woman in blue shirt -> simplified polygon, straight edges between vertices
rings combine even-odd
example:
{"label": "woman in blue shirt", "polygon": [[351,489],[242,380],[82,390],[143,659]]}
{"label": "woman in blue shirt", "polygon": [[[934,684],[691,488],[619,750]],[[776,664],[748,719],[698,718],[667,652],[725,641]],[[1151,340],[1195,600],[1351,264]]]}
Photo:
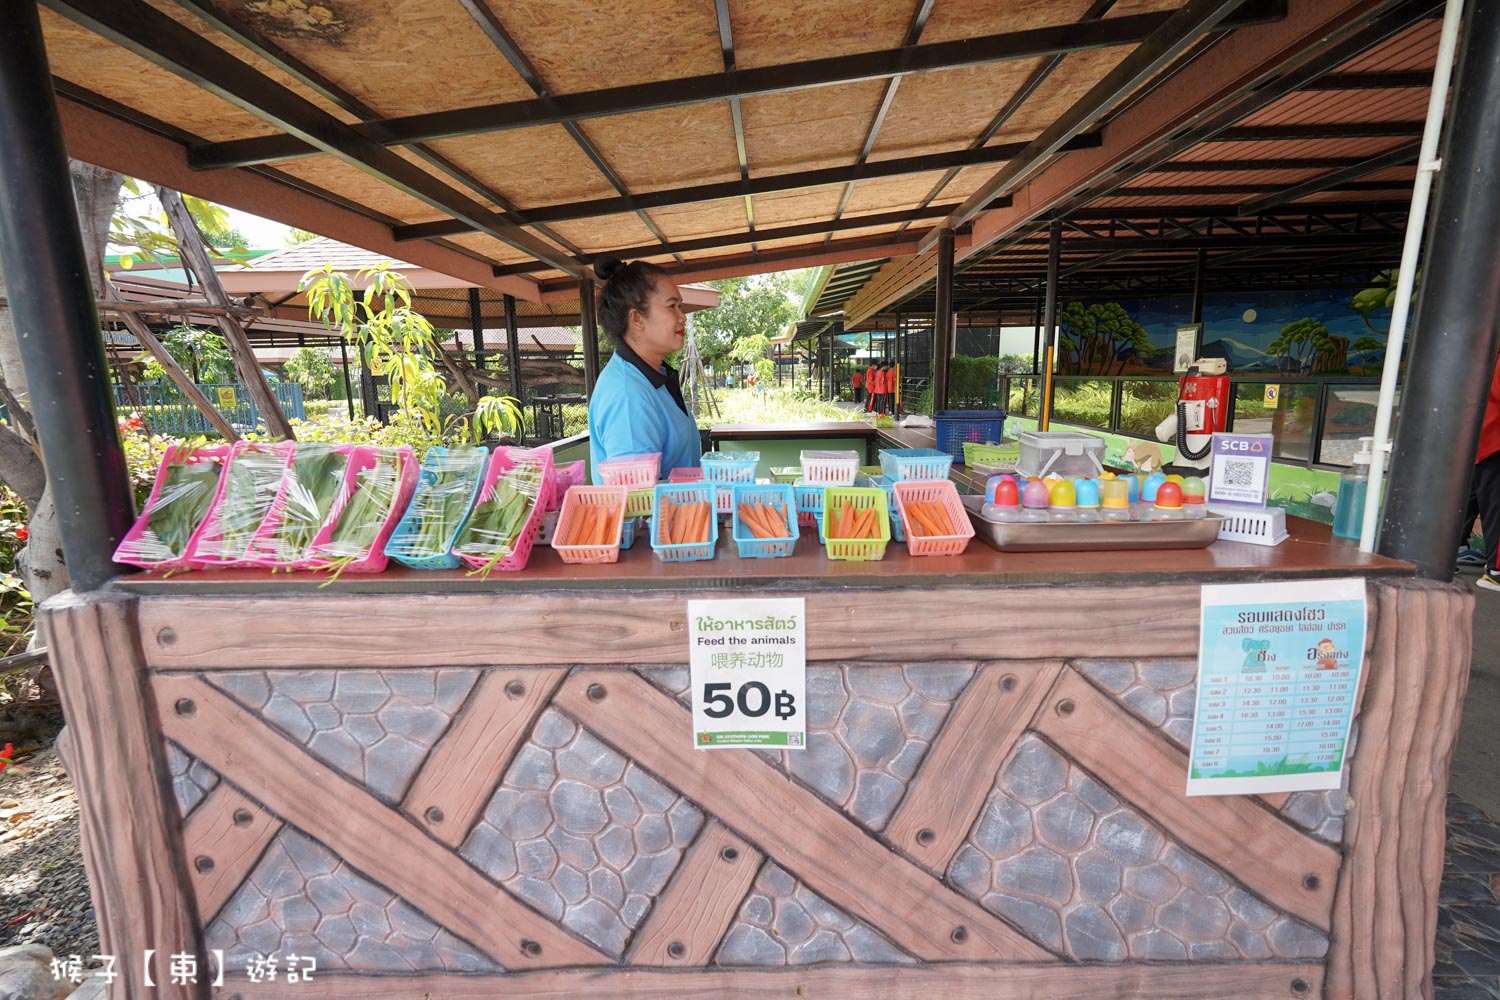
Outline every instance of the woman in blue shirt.
{"label": "woman in blue shirt", "polygon": [[625,264],[617,257],[603,256],[595,265],[595,273],[602,282],[597,304],[600,325],[615,342],[615,353],[598,377],[589,403],[590,463],[592,482],[600,483],[599,462],[631,454],[660,453],[663,478],[673,468],[700,466],[701,446],[698,427],[683,398],[678,372],[664,363],[667,355],[683,349],[686,320],[678,287],[661,267],[642,261]]}

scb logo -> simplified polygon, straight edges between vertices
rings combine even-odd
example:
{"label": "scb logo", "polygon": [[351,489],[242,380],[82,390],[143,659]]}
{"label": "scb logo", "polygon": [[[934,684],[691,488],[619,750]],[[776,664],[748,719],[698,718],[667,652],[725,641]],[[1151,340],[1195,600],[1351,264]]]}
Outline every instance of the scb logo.
{"label": "scb logo", "polygon": [[1264,449],[1264,443],[1258,440],[1241,440],[1230,438],[1222,441],[1221,447],[1226,451],[1249,453],[1262,453]]}

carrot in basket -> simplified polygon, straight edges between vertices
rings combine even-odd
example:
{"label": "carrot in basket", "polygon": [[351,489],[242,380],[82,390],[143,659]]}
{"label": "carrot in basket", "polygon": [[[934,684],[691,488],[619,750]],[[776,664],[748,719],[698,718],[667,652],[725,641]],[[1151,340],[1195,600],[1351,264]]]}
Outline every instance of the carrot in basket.
{"label": "carrot in basket", "polygon": [[611,533],[613,518],[613,512],[610,508],[600,507],[593,544],[606,544]]}
{"label": "carrot in basket", "polygon": [[771,533],[771,537],[782,538],[786,536],[784,516],[779,517],[767,503],[757,504],[759,514],[768,529]]}
{"label": "carrot in basket", "polygon": [[741,523],[750,530],[753,536],[758,539],[769,537],[763,525],[751,507],[745,504],[739,504],[737,511]]}
{"label": "carrot in basket", "polygon": [[657,541],[659,545],[670,544],[670,529],[675,505],[665,500],[661,504],[656,519]]}
{"label": "carrot in basket", "polygon": [[906,504],[906,509],[911,516],[909,527],[913,529],[914,534],[925,536],[942,534],[941,530],[932,520],[925,503],[918,501],[911,501]]}
{"label": "carrot in basket", "polygon": [[866,508],[860,512],[856,524],[855,537],[862,539],[875,538],[875,532],[876,514],[874,508]]}
{"label": "carrot in basket", "polygon": [[714,515],[711,506],[706,502],[697,503],[698,514],[694,526],[694,532],[690,540],[696,543],[703,543],[709,540],[709,521]]}
{"label": "carrot in basket", "polygon": [[676,535],[676,544],[685,544],[694,540],[696,533],[696,523],[699,512],[699,503],[683,504],[679,521],[679,529]]}
{"label": "carrot in basket", "polygon": [[592,530],[593,508],[588,505],[580,504],[575,510],[570,533],[566,544],[576,545],[585,543]]}

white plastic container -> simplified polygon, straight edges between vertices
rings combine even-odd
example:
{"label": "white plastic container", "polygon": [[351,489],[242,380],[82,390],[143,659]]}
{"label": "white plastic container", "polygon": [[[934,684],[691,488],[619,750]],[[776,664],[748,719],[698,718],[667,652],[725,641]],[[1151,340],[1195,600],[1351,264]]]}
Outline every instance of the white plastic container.
{"label": "white plastic container", "polygon": [[801,476],[803,482],[827,486],[852,486],[860,465],[860,457],[856,451],[806,450],[800,452]]}
{"label": "white plastic container", "polygon": [[1103,439],[1081,432],[1048,432],[1024,431],[1019,435],[1020,454],[1016,469],[1023,475],[1035,477],[1054,475],[1066,478],[1078,477],[1093,478],[1102,472],[1106,444]]}
{"label": "white plastic container", "polygon": [[1226,519],[1220,525],[1219,538],[1267,546],[1276,546],[1287,539],[1286,514],[1283,509],[1274,507],[1258,508],[1208,504],[1208,512],[1222,516]]}

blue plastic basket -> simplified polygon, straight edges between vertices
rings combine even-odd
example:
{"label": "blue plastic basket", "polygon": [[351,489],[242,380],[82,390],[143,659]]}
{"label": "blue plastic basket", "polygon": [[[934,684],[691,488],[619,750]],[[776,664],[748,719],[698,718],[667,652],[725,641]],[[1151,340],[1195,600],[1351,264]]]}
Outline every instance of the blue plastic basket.
{"label": "blue plastic basket", "polygon": [[825,487],[820,484],[812,484],[798,483],[793,486],[793,491],[798,512],[806,514],[821,514],[824,504],[824,497]]}
{"label": "blue plastic basket", "polygon": [[954,460],[950,452],[926,448],[909,448],[905,449],[886,449],[879,454],[883,477],[892,482],[906,480],[947,480]]}
{"label": "blue plastic basket", "polygon": [[895,498],[894,481],[886,475],[873,479],[874,484],[886,491],[889,510],[892,540],[899,542],[904,542],[906,537],[903,524]]}
{"label": "blue plastic basket", "polygon": [[937,450],[952,455],[955,464],[965,464],[963,445],[969,443],[999,442],[1002,438],[1002,433],[1006,412],[1002,410],[944,410],[938,412],[935,417]]}
{"label": "blue plastic basket", "polygon": [[461,560],[451,553],[451,547],[467,522],[484,481],[489,449],[482,445],[471,450],[474,457],[473,481],[466,514],[454,525],[443,553],[426,556],[411,555],[404,552],[421,529],[420,511],[425,494],[437,480],[438,470],[451,456],[450,450],[440,446],[433,446],[426,454],[413,498],[384,548],[385,555],[413,568],[432,570],[459,568]]}
{"label": "blue plastic basket", "polygon": [[740,483],[754,483],[760,456],[758,452],[712,452],[703,454],[701,461],[704,479],[709,482],[722,485],[732,485]]}
{"label": "blue plastic basket", "polygon": [[[798,521],[793,487],[782,484],[737,485],[733,488],[732,535],[741,558],[772,558],[792,555],[799,537]],[[783,539],[759,539],[743,523],[739,515],[740,504],[762,503],[785,510],[790,537]]]}
{"label": "blue plastic basket", "polygon": [[654,507],[655,513],[648,523],[651,546],[657,557],[663,561],[688,561],[709,560],[714,557],[718,535],[718,516],[709,516],[709,540],[705,543],[667,544],[659,543],[656,528],[657,518],[664,509],[664,502],[675,503],[688,503],[707,502],[712,508],[716,501],[716,485],[707,482],[673,484],[669,483],[658,484],[654,489]]}

